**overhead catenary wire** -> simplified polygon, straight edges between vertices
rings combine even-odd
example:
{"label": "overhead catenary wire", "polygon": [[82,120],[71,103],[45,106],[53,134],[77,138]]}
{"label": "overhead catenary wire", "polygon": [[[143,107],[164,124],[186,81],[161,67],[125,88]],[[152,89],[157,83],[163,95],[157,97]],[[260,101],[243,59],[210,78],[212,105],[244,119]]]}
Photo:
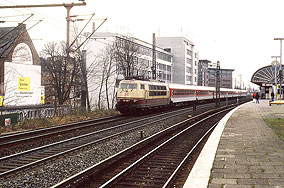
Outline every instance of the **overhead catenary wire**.
{"label": "overhead catenary wire", "polygon": [[[16,27],[15,27],[11,30],[1,36],[0,35],[0,39],[2,39],[10,33],[16,29],[26,21],[34,15],[35,14],[31,14],[30,16],[23,21]],[[1,55],[2,55],[2,54],[1,53]]]}
{"label": "overhead catenary wire", "polygon": [[[69,3],[51,4],[46,4],[28,5],[16,5],[13,3],[9,1],[5,0],[5,1],[13,4],[15,5],[9,6],[5,6],[7,5],[1,6],[0,7],[1,9],[10,8],[14,9],[23,8],[33,8],[50,7],[65,7],[67,10],[67,42],[67,49],[69,49],[69,26],[70,28],[69,23],[70,19],[69,17],[70,13],[70,9],[75,6],[82,6],[87,4],[84,1],[80,3]],[[59,25],[61,26],[64,24]],[[34,26],[35,25],[31,26],[34,27]],[[68,55],[68,50],[67,53]],[[35,12],[34,10],[33,12]]]}
{"label": "overhead catenary wire", "polygon": [[25,33],[31,29],[38,24],[44,20],[39,20],[39,21],[27,29],[26,30],[24,33]]}
{"label": "overhead catenary wire", "polygon": [[76,49],[75,51],[79,50],[81,46],[83,46],[86,41],[90,39],[95,32],[107,21],[107,18],[105,18],[101,24],[86,38]]}
{"label": "overhead catenary wire", "polygon": [[0,18],[4,18],[17,17],[31,15],[29,14],[20,14],[22,15],[18,15],[6,16],[0,16]]}
{"label": "overhead catenary wire", "polygon": [[[18,23],[22,21],[16,20],[12,20],[8,21],[0,20],[0,23],[15,22]],[[44,21],[42,19],[40,20],[28,20],[29,22],[33,22]]]}
{"label": "overhead catenary wire", "polygon": [[92,16],[94,14],[86,14],[84,15],[72,15],[69,17],[73,17],[86,16]]}
{"label": "overhead catenary wire", "polygon": [[93,13],[88,21],[80,32],[73,41],[68,48],[71,48],[72,46],[81,34],[89,23],[93,17],[94,17],[95,13]]}
{"label": "overhead catenary wire", "polygon": [[[65,28],[65,23],[62,19],[62,21],[58,19],[46,15],[36,11],[32,9],[26,8],[24,9],[34,13],[36,15],[34,16],[40,19],[40,20],[44,20],[44,22],[55,26],[58,27]],[[14,10],[21,13],[25,14],[26,12],[27,11],[20,10],[17,8],[13,8],[13,10]],[[16,4],[10,1],[7,0],[3,0],[9,3],[13,5],[17,5]],[[5,4],[1,3],[0,4],[6,6]]]}

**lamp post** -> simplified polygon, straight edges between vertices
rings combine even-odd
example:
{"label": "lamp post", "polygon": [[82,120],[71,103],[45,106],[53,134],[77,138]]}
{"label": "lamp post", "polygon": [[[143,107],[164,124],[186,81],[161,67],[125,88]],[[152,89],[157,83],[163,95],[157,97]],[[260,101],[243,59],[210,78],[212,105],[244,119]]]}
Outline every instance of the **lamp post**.
{"label": "lamp post", "polygon": [[[280,56],[271,56],[271,58],[275,58],[275,61],[272,62],[272,68],[274,65],[274,69],[275,79],[274,77],[275,81],[275,86],[277,89],[277,64],[278,66],[277,58],[280,58]],[[275,90],[275,95],[277,95],[277,93]]]}
{"label": "lamp post", "polygon": [[[282,80],[282,40],[284,40],[284,38],[274,38],[274,40],[280,40],[280,62],[279,75],[280,78],[279,81],[280,97],[280,101],[282,98],[282,86],[281,88]],[[280,74],[281,72],[281,76]]]}

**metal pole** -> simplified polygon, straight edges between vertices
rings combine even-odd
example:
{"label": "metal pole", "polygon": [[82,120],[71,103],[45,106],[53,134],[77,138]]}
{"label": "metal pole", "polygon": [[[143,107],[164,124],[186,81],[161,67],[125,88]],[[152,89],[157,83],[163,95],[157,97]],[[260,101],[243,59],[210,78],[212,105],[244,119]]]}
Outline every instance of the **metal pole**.
{"label": "metal pole", "polygon": [[87,90],[86,81],[87,77],[86,79],[86,50],[82,50],[82,58],[81,75],[81,84],[82,82],[81,89],[81,109],[85,111],[86,109],[86,94]]}
{"label": "metal pole", "polygon": [[[282,70],[282,38],[280,41],[280,71],[281,69],[280,73]],[[282,77],[280,77],[279,83],[280,81],[279,85],[280,89],[280,100],[282,100],[282,86],[281,88],[282,81]]]}
{"label": "metal pole", "polygon": [[216,77],[216,107],[220,107],[220,63],[221,62],[217,61]]}
{"label": "metal pole", "polygon": [[275,87],[277,87],[277,56],[275,56],[275,66],[274,64],[275,68]]}
{"label": "metal pole", "polygon": [[277,63],[277,58],[280,58],[280,56],[271,56],[271,58],[275,58],[275,60],[276,61],[272,62],[272,68],[274,65],[274,75],[275,73],[274,77],[275,81],[274,79],[275,85],[276,90],[274,90],[275,95],[275,99],[278,99],[277,82],[277,69],[278,63],[277,65],[278,61]]}
{"label": "metal pole", "polygon": [[156,69],[157,71],[156,64],[156,40],[155,33],[153,33],[152,40],[153,40],[152,43],[153,41],[152,48],[152,79],[156,80],[157,74]]}
{"label": "metal pole", "polygon": [[70,41],[70,19],[71,21],[70,15],[70,11],[73,6],[67,6],[65,7],[67,10],[67,18],[66,16],[67,24],[67,28],[66,41],[66,45],[67,59],[69,59],[69,55],[70,51],[69,47]]}
{"label": "metal pole", "polygon": [[83,3],[78,3],[64,4],[66,3],[58,4],[49,4],[33,5],[22,5],[6,6],[0,6],[0,9],[15,8],[31,8],[46,7],[53,7],[66,6],[64,7],[69,6],[82,6],[86,5],[86,2],[81,2]]}
{"label": "metal pole", "polygon": [[280,97],[280,101],[282,98],[282,77],[281,76],[283,75],[280,75],[280,71],[282,74],[282,40],[284,40],[284,38],[274,38],[274,40],[280,40],[280,62],[279,75],[280,78],[279,81]]}

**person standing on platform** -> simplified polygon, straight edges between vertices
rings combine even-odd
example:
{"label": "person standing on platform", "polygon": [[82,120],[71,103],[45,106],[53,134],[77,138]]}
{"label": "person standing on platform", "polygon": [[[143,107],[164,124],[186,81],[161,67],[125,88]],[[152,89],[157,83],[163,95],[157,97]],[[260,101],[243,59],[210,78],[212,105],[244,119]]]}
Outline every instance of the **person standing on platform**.
{"label": "person standing on platform", "polygon": [[274,101],[274,92],[272,90],[271,95],[271,100]]}
{"label": "person standing on platform", "polygon": [[255,98],[256,94],[255,91],[252,96],[253,100],[253,102],[255,102]]}
{"label": "person standing on platform", "polygon": [[260,98],[258,91],[255,96],[256,102],[257,103],[259,103],[259,96]]}

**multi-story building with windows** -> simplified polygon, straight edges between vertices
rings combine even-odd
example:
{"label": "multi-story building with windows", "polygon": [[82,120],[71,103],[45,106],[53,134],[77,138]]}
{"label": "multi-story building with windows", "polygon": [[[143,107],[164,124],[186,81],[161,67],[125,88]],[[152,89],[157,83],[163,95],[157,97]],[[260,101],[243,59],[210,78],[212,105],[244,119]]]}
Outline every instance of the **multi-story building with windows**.
{"label": "multi-story building with windows", "polygon": [[208,86],[209,73],[208,70],[208,65],[211,64],[211,61],[207,60],[199,60],[198,65],[198,86]]}
{"label": "multi-story building with windows", "polygon": [[[232,71],[233,73],[234,69],[220,69],[220,87],[223,88],[231,88],[232,90]],[[208,68],[209,77],[208,82],[208,86],[211,87],[216,87],[216,76],[217,68]]]}
{"label": "multi-story building with windows", "polygon": [[165,50],[169,52],[173,55],[172,76],[172,82],[175,83],[191,85],[197,85],[198,79],[197,81],[198,75],[198,63],[199,59],[198,54],[199,53],[195,52],[195,47],[193,43],[187,39],[183,37],[157,37],[156,42],[157,40],[157,45],[162,46]]}
{"label": "multi-story building with windows", "polygon": [[[87,54],[86,60],[86,64],[87,70],[89,76],[88,81],[88,89],[91,102],[94,107],[100,103],[100,99],[98,99],[98,96],[104,98],[104,99],[114,97],[113,95],[115,87],[114,87],[118,80],[124,79],[123,71],[129,71],[122,68],[116,61],[116,57],[111,59],[107,60],[106,56],[110,57],[110,51],[107,52],[108,47],[112,47],[115,42],[118,42],[122,45],[124,40],[131,40],[131,45],[138,50],[133,58],[134,66],[132,71],[131,69],[131,76],[136,77],[152,78],[153,63],[152,62],[153,49],[152,44],[132,37],[128,39],[127,37],[121,35],[116,33],[104,32],[95,33],[84,48]],[[166,83],[171,83],[173,78],[172,73],[172,54],[157,45],[156,46],[156,79]],[[112,61],[114,65],[111,71],[113,73],[108,80],[108,93],[113,96],[105,97],[106,92],[101,92],[106,90],[105,85],[103,88],[99,88],[101,83],[106,82],[103,79],[105,66],[110,66],[106,65],[106,61]]]}
{"label": "multi-story building with windows", "polygon": [[[198,67],[199,72],[198,77],[198,84],[199,86],[203,86],[216,87],[216,77],[217,67],[217,63],[209,61],[210,60],[199,60]],[[233,69],[220,69],[220,83],[221,88],[232,88],[232,72],[235,70]]]}

